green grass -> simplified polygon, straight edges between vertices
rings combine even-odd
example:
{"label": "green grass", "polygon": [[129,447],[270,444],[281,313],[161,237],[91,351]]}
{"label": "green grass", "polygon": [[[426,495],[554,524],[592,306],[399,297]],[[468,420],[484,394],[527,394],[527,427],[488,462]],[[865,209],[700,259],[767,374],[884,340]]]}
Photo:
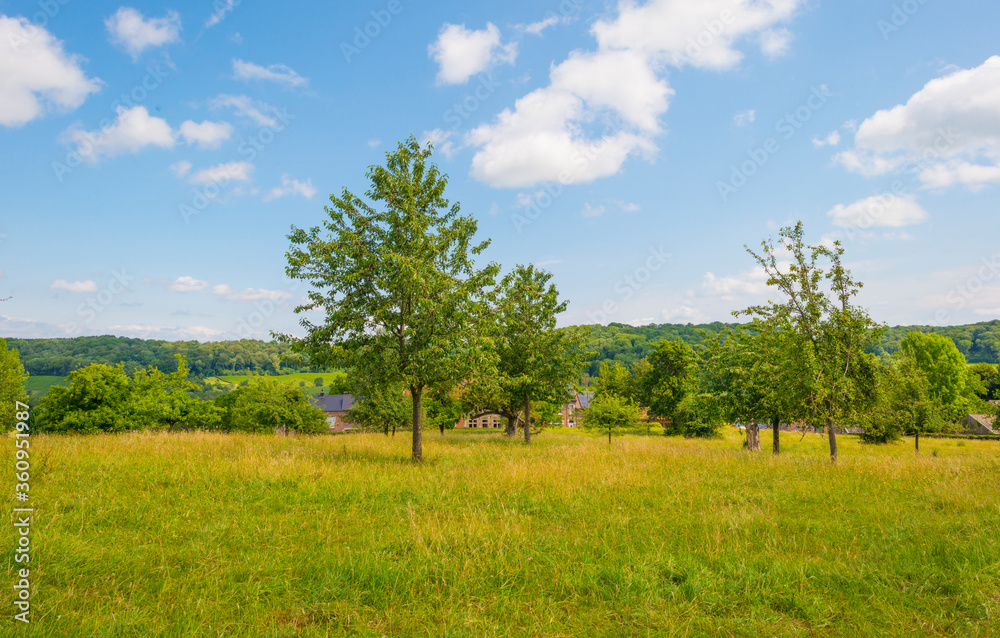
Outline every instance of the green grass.
{"label": "green grass", "polygon": [[[545,431],[529,446],[494,436],[426,432],[424,465],[409,463],[409,434],[303,437],[166,434],[81,437],[38,436],[32,439],[33,577],[36,636],[608,636],[1000,636],[1000,442],[927,440],[916,457],[911,442],[876,448],[842,436],[840,462],[830,466],[823,437],[785,434],[783,456],[745,454],[732,430],[722,440],[700,441],[634,434],[608,439],[582,432]],[[6,540],[7,584],[14,581],[12,544]],[[0,449],[3,467],[13,466],[13,442]],[[0,489],[12,494],[12,470],[0,473]],[[9,603],[0,630],[12,624]]]}
{"label": "green grass", "polygon": [[68,382],[65,377],[57,376],[29,376],[24,385],[29,394],[37,392],[39,397],[44,396],[53,385],[64,385],[68,386]]}

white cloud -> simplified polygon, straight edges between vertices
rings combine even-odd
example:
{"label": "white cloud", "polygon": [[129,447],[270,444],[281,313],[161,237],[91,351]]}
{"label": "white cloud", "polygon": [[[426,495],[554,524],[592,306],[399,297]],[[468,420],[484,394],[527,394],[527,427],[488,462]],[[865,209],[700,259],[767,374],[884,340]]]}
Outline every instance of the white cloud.
{"label": "white cloud", "polygon": [[824,138],[818,138],[820,137],[813,138],[812,142],[815,147],[820,148],[826,146],[838,146],[841,140],[841,134],[837,131],[833,131]]}
{"label": "white cloud", "polygon": [[752,270],[735,276],[719,277],[710,271],[705,274],[701,287],[701,294],[709,296],[729,297],[745,295],[759,295],[766,291],[768,276],[763,267],[757,267]]}
{"label": "white cloud", "polygon": [[535,262],[534,264],[536,267],[543,268],[546,266],[559,264],[564,262],[566,260],[558,259],[544,260],[546,261]]}
{"label": "white cloud", "polygon": [[708,321],[708,316],[699,310],[685,305],[670,309],[665,309],[661,312],[664,322],[702,323]]}
{"label": "white cloud", "polygon": [[423,132],[421,139],[420,144],[425,147],[428,143],[433,145],[435,151],[443,153],[449,159],[455,156],[459,149],[452,140],[455,133],[454,131],[446,131],[439,128]]}
{"label": "white cloud", "polygon": [[107,330],[126,336],[148,339],[177,340],[193,340],[205,341],[217,338],[225,334],[223,331],[203,326],[193,326],[185,327],[138,324],[131,324],[127,325],[114,325],[108,326]]}
{"label": "white cloud", "polygon": [[993,56],[976,68],[955,71],[929,82],[904,104],[878,111],[859,125],[854,138],[855,148],[836,154],[834,159],[848,170],[869,176],[909,170],[916,174],[925,188],[945,188],[962,184],[973,189],[1000,182],[1000,84],[1000,56]]}
{"label": "white cloud", "polygon": [[310,80],[301,76],[291,68],[283,64],[275,64],[265,67],[239,59],[233,59],[234,78],[244,80],[265,80],[293,87],[306,86]]}
{"label": "white cloud", "polygon": [[464,25],[446,24],[439,33],[437,40],[428,47],[428,55],[440,65],[437,80],[439,84],[461,84],[467,82],[471,76],[483,71],[499,63],[512,63],[516,60],[517,50],[516,43],[501,44],[500,30],[493,24],[489,22],[484,30],[468,30]]}
{"label": "white cloud", "polygon": [[311,199],[318,190],[311,184],[311,179],[303,182],[293,179],[286,174],[282,176],[282,185],[271,189],[267,196],[265,196],[264,201],[270,201],[287,195],[296,194],[303,196],[307,199]]}
{"label": "white cloud", "polygon": [[773,45],[768,43],[781,39],[781,30],[774,30],[777,24],[791,20],[803,0],[702,0],[698,2],[687,0],[653,0],[641,6],[631,2],[619,2],[617,15],[614,19],[600,20],[592,28],[602,49],[625,49],[635,51],[677,67],[689,65],[702,68],[728,69],[740,62],[743,56],[734,46],[745,37],[772,31],[772,35],[760,38],[762,48]]}
{"label": "white cloud", "polygon": [[917,203],[915,195],[899,195],[886,194],[873,196],[847,205],[837,205],[827,213],[836,227],[865,229],[877,227],[899,228],[922,223],[928,219],[930,215]]}
{"label": "white cloud", "polygon": [[585,203],[583,210],[581,212],[581,216],[584,218],[594,218],[602,216],[606,210],[605,206],[601,205],[592,205],[589,203]]}
{"label": "white cloud", "polygon": [[244,161],[225,163],[201,170],[193,174],[189,179],[190,183],[196,185],[223,184],[233,181],[250,182],[255,167],[252,163]]}
{"label": "white cloud", "polygon": [[245,95],[231,95],[221,94],[209,101],[210,108],[216,109],[228,107],[234,109],[237,114],[247,117],[259,126],[269,126],[273,128],[278,128],[278,123],[271,114],[275,114],[276,108],[262,102],[254,100]]}
{"label": "white cloud", "polygon": [[754,122],[756,118],[756,114],[755,110],[749,109],[748,110],[740,111],[736,113],[733,119],[734,124],[738,127],[744,127]]}
{"label": "white cloud", "polygon": [[0,125],[10,127],[19,126],[39,117],[46,111],[54,108],[70,110],[79,107],[91,93],[99,92],[101,80],[87,77],[80,67],[80,57],[64,53],[63,44],[44,29],[33,25],[26,18],[0,16],[0,116]]}
{"label": "white cloud", "polygon": [[182,123],[179,130],[180,134],[188,144],[196,144],[202,148],[218,148],[222,142],[230,138],[233,132],[233,127],[227,122],[219,122],[205,121],[198,123],[189,120]]}
{"label": "white cloud", "polygon": [[551,26],[558,24],[563,21],[559,16],[553,14],[543,20],[532,23],[515,25],[515,28],[522,32],[537,36],[541,35],[544,30]]}
{"label": "white cloud", "polygon": [[120,7],[116,13],[105,20],[105,25],[110,36],[110,41],[124,50],[135,60],[147,48],[156,47],[178,41],[181,24],[179,15],[174,11],[168,11],[163,18],[146,18],[136,9],[129,7]]}
{"label": "white cloud", "polygon": [[216,9],[204,23],[205,28],[209,28],[223,21],[228,14],[233,10],[236,0],[223,0],[220,2],[215,2]]}
{"label": "white cloud", "polygon": [[773,59],[785,55],[790,47],[792,36],[791,32],[785,28],[780,28],[776,29],[770,29],[761,33],[760,40],[761,51],[768,57]]}
{"label": "white cloud", "polygon": [[208,286],[208,282],[188,276],[180,276],[169,286],[169,290],[176,292],[187,292],[200,291],[204,289]]}
{"label": "white cloud", "polygon": [[135,106],[129,109],[119,106],[117,110],[117,118],[110,126],[98,131],[87,131],[77,128],[70,128],[63,135],[65,142],[77,144],[77,151],[82,158],[91,163],[95,163],[103,156],[112,157],[125,153],[135,153],[149,146],[164,148],[172,148],[175,143],[175,134],[167,122],[161,118],[150,115],[144,106]]}
{"label": "white cloud", "polygon": [[[615,17],[596,22],[591,31],[599,44],[595,52],[573,51],[566,60],[550,68],[550,84],[518,99],[513,108],[504,109],[493,122],[468,132],[465,142],[477,148],[470,171],[474,178],[495,187],[525,187],[555,179],[564,184],[583,183],[618,173],[626,159],[637,154],[652,160],[658,148],[653,140],[662,130],[660,121],[673,94],[665,76],[667,66],[692,66],[721,70],[731,68],[743,58],[735,46],[740,41],[773,29],[791,19],[804,0],[705,0],[696,3],[685,0],[653,0],[642,6],[623,0]],[[612,126],[595,131],[595,122],[614,122]]]}
{"label": "white cloud", "polygon": [[178,178],[182,178],[188,174],[192,167],[192,163],[186,160],[181,160],[169,166],[169,170]]}
{"label": "white cloud", "polygon": [[240,302],[252,302],[267,299],[276,301],[288,299],[293,296],[288,292],[255,288],[247,288],[238,291],[234,290],[227,284],[219,284],[212,287],[212,293],[224,297],[228,300]]}
{"label": "white cloud", "polygon": [[77,293],[90,292],[98,292],[98,285],[92,280],[76,281],[71,282],[64,279],[55,279],[50,285],[49,289],[55,291],[64,291]]}
{"label": "white cloud", "polygon": [[382,144],[381,140],[377,139],[370,139],[367,143],[367,145],[371,148],[376,148]]}

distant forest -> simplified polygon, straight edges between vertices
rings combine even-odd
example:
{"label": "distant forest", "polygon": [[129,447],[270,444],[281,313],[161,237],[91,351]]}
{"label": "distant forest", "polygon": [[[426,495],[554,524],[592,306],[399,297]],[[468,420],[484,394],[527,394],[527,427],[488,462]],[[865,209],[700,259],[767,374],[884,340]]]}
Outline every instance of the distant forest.
{"label": "distant forest", "polygon": [[201,343],[196,341],[168,341],[108,336],[50,339],[6,339],[8,347],[19,351],[21,361],[29,375],[65,376],[72,371],[94,363],[114,364],[123,363],[127,371],[152,365],[165,372],[177,371],[176,354],[183,354],[192,376],[197,377],[255,373],[265,375],[311,370],[281,359],[290,353],[287,346],[273,342],[246,340]]}
{"label": "distant forest", "polygon": [[[19,351],[21,360],[29,374],[63,376],[76,369],[95,363],[115,364],[124,363],[127,370],[152,365],[163,371],[176,371],[175,354],[183,354],[194,377],[255,373],[264,375],[315,370],[285,360],[290,353],[287,346],[273,342],[250,340],[214,342],[181,341],[175,342],[109,336],[56,339],[7,339],[7,346]],[[735,328],[737,324],[716,323],[706,324],[662,324],[637,327],[621,324],[585,326],[590,332],[586,347],[594,356],[589,360],[588,376],[597,376],[601,361],[617,361],[629,365],[648,355],[657,341],[679,339],[693,346],[702,343],[704,333],[714,334],[728,327]],[[961,326],[900,326],[888,328],[883,338],[878,353],[895,353],[902,338],[911,331],[938,333],[950,337],[970,363],[986,362],[995,364],[1000,362],[1000,319],[987,322]]]}
{"label": "distant forest", "polygon": [[[597,354],[590,361],[589,375],[596,377],[601,361],[617,361],[629,365],[647,356],[657,341],[679,339],[695,347],[703,341],[703,333],[714,334],[728,327],[737,328],[739,324],[725,324],[717,322],[697,325],[665,324],[636,327],[628,325],[612,323],[607,326],[589,326],[591,332],[587,346],[589,351]],[[1000,362],[1000,320],[961,326],[899,326],[887,328],[877,354],[894,353],[898,350],[900,341],[910,332],[934,332],[951,338],[970,363],[986,362],[995,364]]]}

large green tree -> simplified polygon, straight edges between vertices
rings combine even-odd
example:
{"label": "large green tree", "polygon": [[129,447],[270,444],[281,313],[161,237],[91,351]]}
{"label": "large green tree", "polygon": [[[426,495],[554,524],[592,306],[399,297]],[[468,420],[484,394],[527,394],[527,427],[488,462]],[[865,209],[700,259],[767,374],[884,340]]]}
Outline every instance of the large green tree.
{"label": "large green tree", "polygon": [[648,358],[648,366],[645,366],[643,375],[639,382],[639,403],[646,406],[650,416],[668,419],[673,418],[675,410],[687,393],[697,386],[697,359],[692,348],[681,340],[658,342]]}
{"label": "large green tree", "polygon": [[530,405],[532,399],[562,403],[568,395],[571,384],[579,378],[585,357],[582,345],[585,336],[577,329],[556,329],[557,316],[566,310],[567,302],[559,300],[558,291],[550,282],[552,274],[531,265],[518,265],[501,281],[496,292],[497,370],[503,405],[521,405],[523,410],[524,440],[529,444],[531,436]]}
{"label": "large green tree", "polygon": [[[809,245],[805,243],[802,221],[780,231],[778,245],[772,240],[764,240],[760,254],[746,248],[768,275],[767,284],[783,295],[784,301],[753,306],[742,312],[766,324],[788,327],[786,348],[792,366],[801,376],[804,415],[809,424],[825,428],[828,436],[831,462],[837,459],[836,428],[860,406],[873,403],[876,397],[876,357],[865,352],[877,346],[883,327],[872,320],[865,309],[852,303],[862,286],[842,264],[843,248],[838,241],[831,245]],[[788,262],[779,261],[779,255],[789,255]]]}
{"label": "large green tree", "polygon": [[317,323],[306,317],[299,321],[307,333],[303,339],[278,334],[278,338],[319,366],[343,365],[382,387],[401,383],[409,389],[412,400],[412,458],[422,461],[421,400],[426,387],[445,390],[492,365],[492,346],[487,332],[481,329],[488,306],[482,291],[491,286],[499,269],[495,263],[479,270],[472,261],[490,242],[473,243],[478,224],[443,197],[447,179],[431,161],[432,150],[411,137],[387,155],[385,166],[371,166],[367,174],[371,184],[364,201],[345,188],[340,196],[333,195],[323,225],[306,230],[292,227],[286,272],[292,278],[310,283],[309,301],[295,309],[299,313],[322,311],[325,319]]}
{"label": "large green tree", "polygon": [[911,332],[900,342],[900,353],[911,359],[913,364],[922,372],[926,378],[930,395],[944,406],[950,419],[955,420],[972,409],[979,403],[977,393],[984,390],[980,377],[969,368],[964,357],[951,339],[938,334],[917,332]]}
{"label": "large green tree", "polygon": [[[0,403],[0,432],[8,431],[13,428],[16,421],[15,417],[17,412],[23,412],[28,399],[24,384],[28,376],[21,363],[17,350],[9,349],[4,340],[0,338]],[[20,410],[16,407],[18,402],[23,404]]]}

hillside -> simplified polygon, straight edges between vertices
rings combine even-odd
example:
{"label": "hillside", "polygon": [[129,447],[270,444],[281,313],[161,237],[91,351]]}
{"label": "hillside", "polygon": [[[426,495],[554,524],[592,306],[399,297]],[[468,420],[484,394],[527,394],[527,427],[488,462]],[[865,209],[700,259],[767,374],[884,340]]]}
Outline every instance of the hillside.
{"label": "hillside", "polygon": [[[153,365],[164,371],[176,370],[175,353],[184,355],[193,376],[202,377],[247,374],[275,374],[310,371],[282,359],[290,353],[287,346],[273,342],[250,340],[213,342],[181,341],[174,342],[109,336],[55,339],[7,339],[8,347],[18,350],[26,370],[33,376],[63,377],[72,371],[93,363],[117,364],[122,361],[128,369]],[[602,361],[619,361],[628,365],[648,355],[657,341],[679,339],[694,346],[702,342],[702,332],[712,334],[737,325],[717,322],[706,324],[652,324],[639,327],[621,324],[582,326],[588,330],[587,351],[594,353],[588,371],[594,377]],[[1000,319],[987,322],[958,326],[896,326],[888,329],[881,342],[881,352],[896,352],[902,338],[910,331],[933,332],[950,337],[970,363],[1000,363]]]}

